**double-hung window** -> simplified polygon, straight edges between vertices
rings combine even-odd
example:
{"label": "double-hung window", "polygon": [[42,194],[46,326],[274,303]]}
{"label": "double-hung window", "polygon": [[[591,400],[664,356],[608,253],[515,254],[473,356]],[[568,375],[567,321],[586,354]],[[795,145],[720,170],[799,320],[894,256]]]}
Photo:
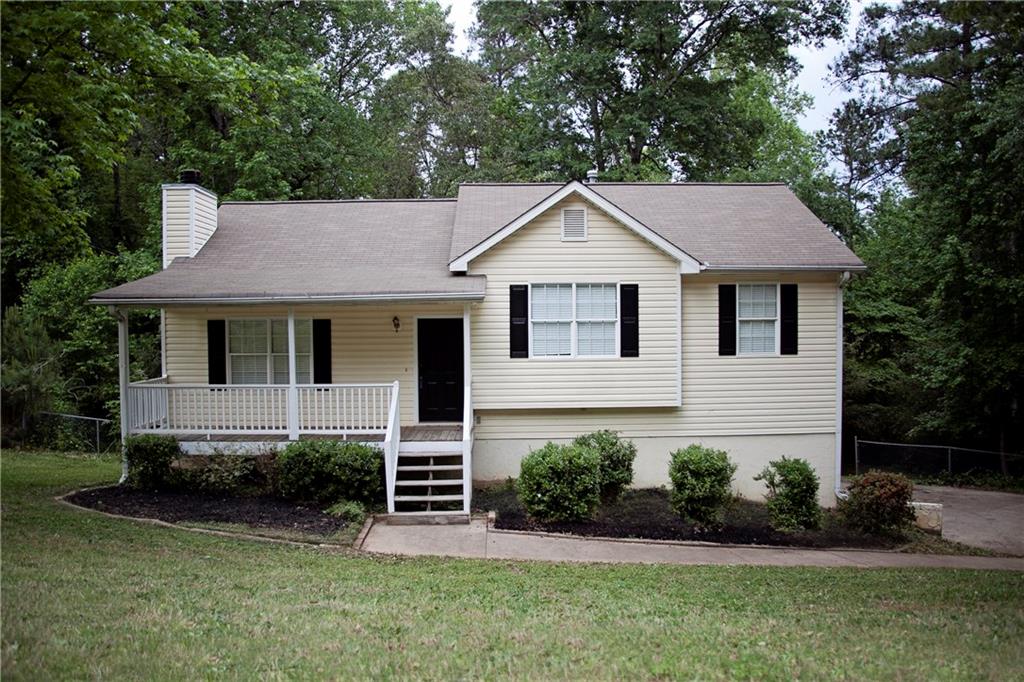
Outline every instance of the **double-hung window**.
{"label": "double-hung window", "polygon": [[530,286],[531,298],[530,304],[531,322],[532,357],[617,356],[618,290],[617,284],[535,284]]}
{"label": "double-hung window", "polygon": [[778,336],[778,286],[774,284],[739,284],[737,288],[737,328],[738,342],[737,346],[739,354],[773,354],[778,352],[777,342]]}
{"label": "double-hung window", "polygon": [[[233,384],[289,384],[288,322],[284,319],[228,320],[228,360],[229,382]],[[296,363],[296,383],[310,383],[312,375],[312,319],[295,319]]]}

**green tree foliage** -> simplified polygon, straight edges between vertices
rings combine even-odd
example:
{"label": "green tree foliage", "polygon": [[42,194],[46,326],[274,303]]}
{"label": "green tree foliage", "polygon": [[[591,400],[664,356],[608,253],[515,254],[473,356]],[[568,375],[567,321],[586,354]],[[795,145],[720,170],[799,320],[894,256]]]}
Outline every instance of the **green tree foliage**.
{"label": "green tree foliage", "polygon": [[884,200],[874,221],[875,227],[857,246],[874,270],[851,292],[853,368],[868,370],[853,381],[869,388],[876,413],[892,408],[900,422],[913,423],[910,433],[935,435],[1010,449],[1023,445],[1021,409],[1024,398],[1024,213],[1024,73],[1021,69],[1024,7],[1013,3],[912,3],[869,7],[855,43],[837,65],[838,75],[861,88],[853,106],[870,122],[857,125],[873,132],[855,153],[859,178],[892,180],[894,171],[906,186],[906,198]]}
{"label": "green tree foliage", "polygon": [[[38,322],[49,337],[61,340],[63,349],[59,363],[69,400],[86,414],[113,416],[106,403],[118,399],[118,357],[116,320],[102,307],[85,304],[93,292],[145,276],[157,270],[159,265],[155,257],[142,252],[125,252],[115,256],[98,255],[81,258],[66,266],[53,266],[30,283],[23,302],[23,312]],[[160,363],[158,333],[159,312],[150,310],[141,310],[130,314],[130,352],[133,380],[159,375]]]}
{"label": "green tree foliage", "polygon": [[513,152],[522,163],[556,178],[581,177],[594,166],[608,179],[665,179],[672,175],[695,180],[717,178],[734,165],[741,148],[755,146],[761,123],[733,104],[751,73],[759,69],[782,73],[794,66],[787,49],[796,43],[840,36],[847,5],[841,2],[794,2],[783,5],[769,2],[529,3],[482,2],[477,7],[483,62],[495,82],[512,96],[520,118],[533,133],[522,137]]}
{"label": "green tree foliage", "polygon": [[59,371],[60,351],[59,345],[53,341],[40,321],[27,315],[18,307],[12,307],[5,312],[2,329],[3,362],[0,377],[5,427],[15,423],[23,434],[27,431],[29,419],[40,411],[48,410],[61,392],[61,379]]}

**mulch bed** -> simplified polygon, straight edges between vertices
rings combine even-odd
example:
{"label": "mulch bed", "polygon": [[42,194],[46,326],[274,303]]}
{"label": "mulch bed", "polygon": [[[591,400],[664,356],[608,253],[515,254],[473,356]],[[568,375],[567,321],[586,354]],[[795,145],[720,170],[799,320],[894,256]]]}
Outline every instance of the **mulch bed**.
{"label": "mulch bed", "polygon": [[342,529],[347,525],[345,521],[313,508],[270,497],[246,497],[220,496],[186,492],[153,492],[133,490],[119,486],[110,486],[76,493],[65,498],[74,504],[114,514],[159,520],[172,523],[185,522],[213,522],[242,524],[253,527],[291,530],[308,534],[328,536]]}
{"label": "mulch bed", "polygon": [[656,488],[627,491],[618,502],[600,507],[592,520],[580,522],[562,522],[542,523],[529,519],[511,486],[503,485],[474,491],[473,505],[483,511],[496,511],[495,527],[499,529],[549,532],[601,537],[713,542],[727,544],[770,545],[818,548],[839,547],[880,549],[896,547],[899,543],[888,539],[865,535],[842,526],[832,513],[827,512],[822,530],[783,533],[774,530],[769,526],[767,510],[763,504],[739,499],[725,512],[721,528],[701,529],[683,521],[670,506],[668,490]]}

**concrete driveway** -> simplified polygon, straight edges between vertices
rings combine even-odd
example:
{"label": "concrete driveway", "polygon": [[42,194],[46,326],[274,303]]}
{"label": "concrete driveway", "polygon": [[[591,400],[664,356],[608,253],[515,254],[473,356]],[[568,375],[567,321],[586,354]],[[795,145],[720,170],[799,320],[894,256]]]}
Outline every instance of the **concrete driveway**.
{"label": "concrete driveway", "polygon": [[1024,495],[1019,494],[937,486],[915,485],[914,500],[925,502],[938,502],[943,504],[943,538],[969,545],[1020,556],[1024,556]]}

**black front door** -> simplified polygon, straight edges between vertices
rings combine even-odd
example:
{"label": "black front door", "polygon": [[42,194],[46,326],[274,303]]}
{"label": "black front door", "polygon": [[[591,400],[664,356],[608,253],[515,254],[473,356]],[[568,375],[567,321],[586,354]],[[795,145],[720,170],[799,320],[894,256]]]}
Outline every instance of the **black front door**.
{"label": "black front door", "polygon": [[423,422],[433,421],[460,422],[462,417],[464,388],[463,379],[463,319],[419,319],[417,323],[419,420]]}

